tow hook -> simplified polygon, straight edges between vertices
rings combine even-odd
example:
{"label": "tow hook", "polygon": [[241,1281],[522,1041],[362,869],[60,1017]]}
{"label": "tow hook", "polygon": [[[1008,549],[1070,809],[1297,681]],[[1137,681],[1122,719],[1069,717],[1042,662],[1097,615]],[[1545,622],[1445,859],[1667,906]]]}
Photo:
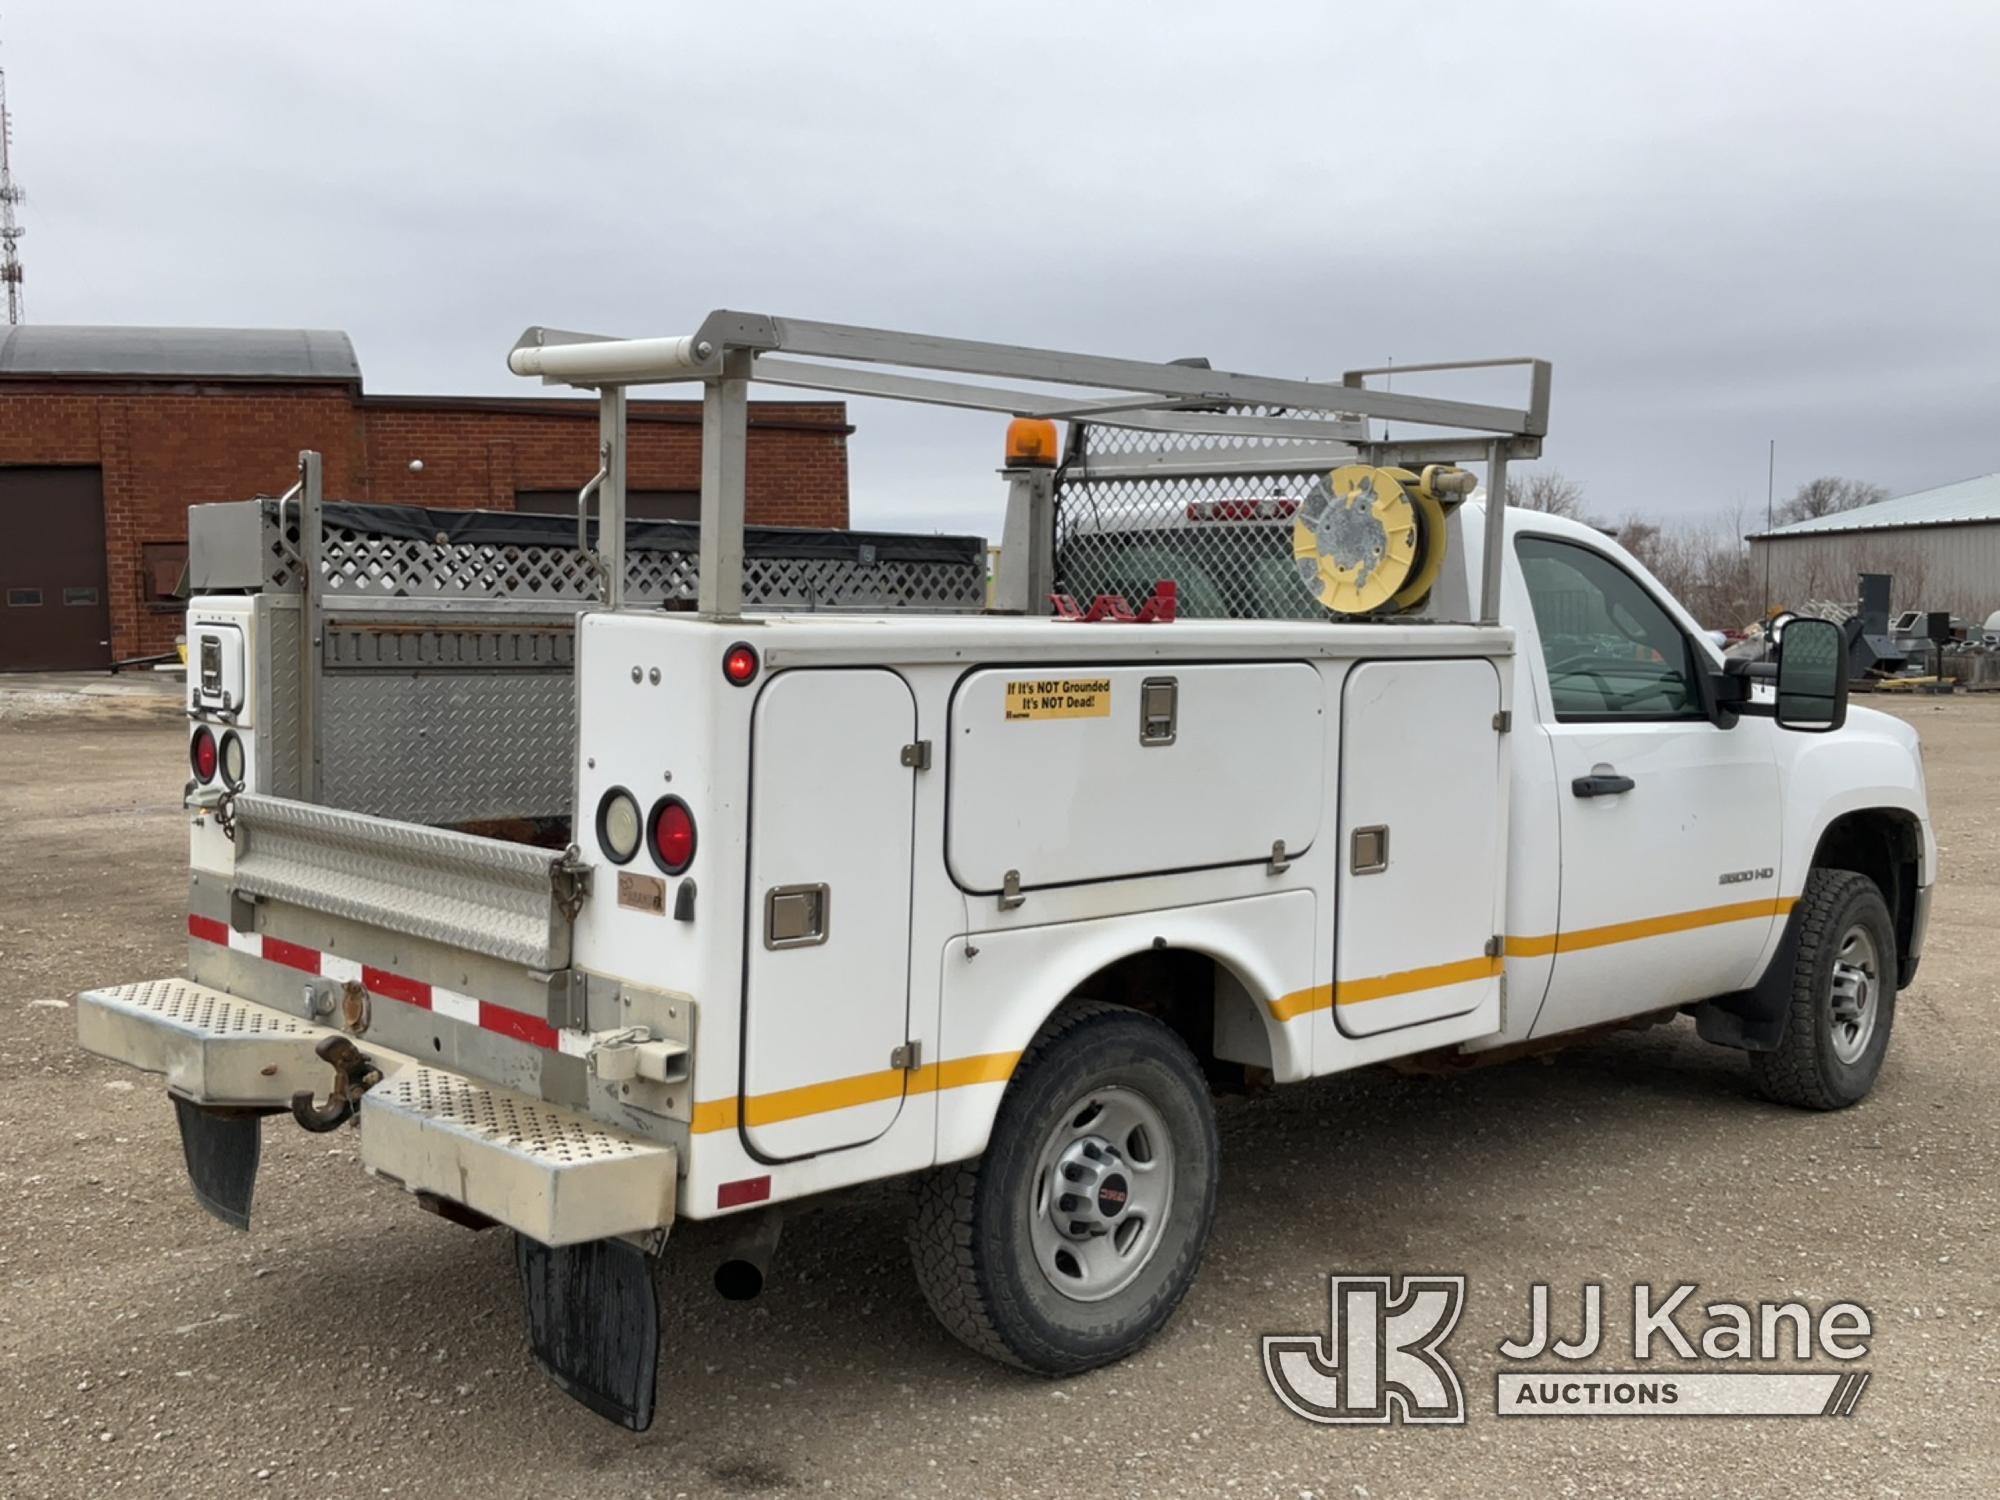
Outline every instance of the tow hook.
{"label": "tow hook", "polygon": [[294,1092],[291,1101],[291,1115],[303,1129],[313,1133],[326,1133],[338,1128],[352,1116],[365,1092],[381,1080],[382,1074],[346,1035],[327,1036],[315,1048],[316,1055],[331,1065],[336,1076],[324,1106],[316,1106],[311,1091]]}

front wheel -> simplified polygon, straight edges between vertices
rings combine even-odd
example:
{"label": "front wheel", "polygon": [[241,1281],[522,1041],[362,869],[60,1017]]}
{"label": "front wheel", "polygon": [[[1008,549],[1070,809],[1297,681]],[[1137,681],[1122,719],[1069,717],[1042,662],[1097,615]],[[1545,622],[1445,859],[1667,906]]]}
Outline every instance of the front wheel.
{"label": "front wheel", "polygon": [[1852,871],[1816,869],[1809,874],[1798,908],[1799,933],[1785,1034],[1776,1050],[1749,1053],[1753,1079],[1768,1099],[1800,1107],[1825,1110],[1848,1107],[1865,1097],[1876,1081],[1887,1049],[1894,1017],[1898,963],[1894,923],[1880,889],[1867,877]]}
{"label": "front wheel", "polygon": [[1051,1376],[1079,1372],[1134,1353],[1170,1318],[1198,1271],[1214,1215],[1219,1146],[1212,1105],[1200,1065],[1172,1029],[1138,1012],[1088,1003],[1060,1012],[1026,1053],[1001,1102],[987,1150],[978,1160],[938,1169],[918,1181],[910,1229],[912,1257],[924,1295],[945,1327],[967,1345],[998,1360]]}

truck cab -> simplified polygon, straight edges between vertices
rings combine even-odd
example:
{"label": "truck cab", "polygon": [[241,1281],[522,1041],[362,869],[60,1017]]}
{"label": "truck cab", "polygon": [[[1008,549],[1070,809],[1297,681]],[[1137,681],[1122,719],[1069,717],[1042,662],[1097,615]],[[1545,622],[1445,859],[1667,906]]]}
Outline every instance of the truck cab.
{"label": "truck cab", "polygon": [[[664,1243],[712,1220],[718,1291],[753,1294],[787,1212],[839,1188],[910,1178],[915,1282],[951,1333],[982,1354],[1052,1375],[1128,1356],[1171,1318],[1210,1237],[1220,1161],[1213,1097],[1371,1066],[1470,1067],[1608,1028],[1691,1018],[1705,1039],[1744,1051],[1765,1095],[1810,1109],[1854,1105],[1873,1086],[1921,946],[1936,861],[1914,733],[1846,702],[1845,650],[1826,621],[1791,621],[1775,664],[1731,663],[1632,557],[1590,527],[1471,500],[1476,464],[1494,496],[1547,431],[1549,366],[1519,359],[1526,400],[1492,405],[1373,389],[1370,370],[1306,382],[718,311],[689,336],[624,340],[531,329],[508,356],[514,372],[599,392],[603,465],[581,485],[575,537],[520,518],[342,505],[323,495],[317,454],[285,496],[195,510],[191,526],[188,972],[79,995],[81,1044],[165,1079],[198,1202],[247,1230],[264,1123],[356,1132],[366,1170],[456,1223],[513,1233],[534,1356],[568,1393],[629,1428],[652,1422]],[[765,534],[743,527],[743,404],[751,380],[1004,413],[1007,526],[995,601],[985,603],[977,539]],[[700,528],[627,528],[622,509],[625,388],[676,379],[701,386],[706,450]]]}
{"label": "truck cab", "polygon": [[[1572,519],[1509,510],[1510,553],[1503,613],[1518,630],[1514,848],[1510,885],[1510,973],[1533,999],[1531,1039],[1570,1032],[1649,1008],[1692,1004],[1704,1036],[1767,1056],[1780,1028],[1774,989],[1796,951],[1795,911],[1815,870],[1860,874],[1880,891],[1895,933],[1895,954],[1875,954],[1868,977],[1872,995],[1906,986],[1916,970],[1935,865],[1916,732],[1902,721],[1865,708],[1848,708],[1838,733],[1798,732],[1774,714],[1744,715],[1740,678],[1688,613],[1614,540]],[[1841,1043],[1857,1060],[1872,1038],[1872,1023],[1856,1018]],[[1843,1103],[1860,1080],[1844,1071]]]}

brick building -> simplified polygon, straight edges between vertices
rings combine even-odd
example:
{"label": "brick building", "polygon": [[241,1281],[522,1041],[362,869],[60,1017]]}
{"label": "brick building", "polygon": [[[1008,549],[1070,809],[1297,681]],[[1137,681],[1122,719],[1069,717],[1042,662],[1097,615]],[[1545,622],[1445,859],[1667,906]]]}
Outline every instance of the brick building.
{"label": "brick building", "polygon": [[[188,505],[281,492],[293,481],[301,448],[323,453],[327,497],[366,502],[574,513],[574,493],[596,469],[597,408],[589,399],[366,395],[347,335],[324,331],[23,326],[0,331],[0,668],[89,667],[171,649],[181,618],[172,594],[184,563]],[[747,512],[755,524],[831,527],[848,525],[847,420],[843,402],[753,402],[749,419]],[[698,402],[633,401],[628,416],[630,509],[638,516],[693,519],[698,513],[701,430]]]}

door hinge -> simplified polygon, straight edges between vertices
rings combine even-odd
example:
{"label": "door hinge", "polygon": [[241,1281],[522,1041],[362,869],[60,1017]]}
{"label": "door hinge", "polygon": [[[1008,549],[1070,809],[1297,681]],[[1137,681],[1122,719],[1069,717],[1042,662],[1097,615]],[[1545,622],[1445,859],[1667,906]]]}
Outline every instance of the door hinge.
{"label": "door hinge", "polygon": [[890,1058],[889,1068],[912,1072],[919,1070],[922,1065],[922,1045],[920,1040],[911,1040],[893,1048]]}
{"label": "door hinge", "polygon": [[929,770],[932,764],[932,743],[926,739],[912,742],[901,747],[900,756],[901,765],[916,770]]}
{"label": "door hinge", "polygon": [[1291,862],[1284,841],[1280,839],[1273,842],[1266,872],[1274,876],[1290,869]]}
{"label": "door hinge", "polygon": [[571,843],[548,867],[551,886],[556,904],[572,922],[577,918],[591,889],[592,866],[584,860],[579,846]]}
{"label": "door hinge", "polygon": [[1505,733],[1510,732],[1512,716],[1511,711],[1502,709],[1494,714],[1492,720],[1492,726],[1496,732]]}
{"label": "door hinge", "polygon": [[1489,937],[1483,950],[1486,957],[1493,958],[1501,957],[1505,948],[1502,936],[1497,934]]}
{"label": "door hinge", "polygon": [[1000,910],[1011,910],[1024,904],[1025,898],[1021,890],[1020,876],[1018,870],[1009,870],[1004,873],[1001,893],[998,899],[998,905]]}

